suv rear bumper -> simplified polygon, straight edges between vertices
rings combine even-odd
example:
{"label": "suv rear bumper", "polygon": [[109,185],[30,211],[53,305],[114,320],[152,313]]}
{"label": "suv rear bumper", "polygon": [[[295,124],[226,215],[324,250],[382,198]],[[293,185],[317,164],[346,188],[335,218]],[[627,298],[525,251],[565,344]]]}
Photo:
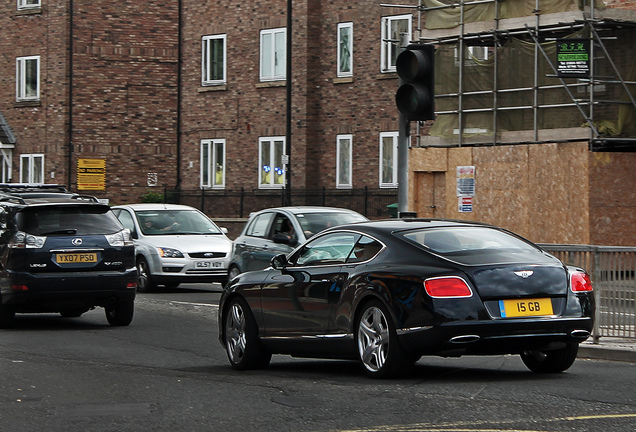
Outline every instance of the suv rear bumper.
{"label": "suv rear bumper", "polygon": [[[136,293],[136,285],[127,286],[136,282],[137,278],[136,267],[123,272],[57,273],[45,273],[36,275],[28,273],[14,273],[4,274],[1,283],[1,296],[3,305],[11,306],[17,312],[57,312],[70,309],[89,309],[96,306],[108,306],[121,301],[134,300]],[[25,286],[27,288],[13,289],[13,285]]]}

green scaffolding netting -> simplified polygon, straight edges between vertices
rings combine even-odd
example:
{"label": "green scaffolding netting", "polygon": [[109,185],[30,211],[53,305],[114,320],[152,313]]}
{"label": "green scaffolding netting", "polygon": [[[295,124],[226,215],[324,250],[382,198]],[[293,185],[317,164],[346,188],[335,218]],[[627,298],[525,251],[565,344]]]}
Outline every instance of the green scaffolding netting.
{"label": "green scaffolding netting", "polygon": [[[556,41],[541,42],[539,50],[532,39],[526,40],[516,37],[508,37],[495,47],[466,47],[464,56],[458,55],[458,45],[440,45],[436,52],[436,111],[438,115],[430,131],[430,135],[446,138],[458,138],[460,117],[457,112],[461,104],[463,137],[492,136],[496,127],[497,132],[562,128],[587,126],[586,116],[591,118],[600,135],[616,137],[636,137],[636,110],[630,101],[629,94],[636,95],[636,85],[627,84],[628,91],[616,81],[594,85],[594,97],[605,102],[595,107],[593,116],[589,116],[589,106],[583,102],[590,100],[589,81],[571,78],[562,80],[567,84],[578,84],[568,91],[563,87],[554,70],[556,52]],[[622,68],[619,72],[624,81],[636,82],[636,57],[630,56],[621,61]],[[608,60],[595,53],[595,74],[599,76],[617,76]],[[636,31],[626,29],[617,40],[636,40]],[[566,36],[572,38],[589,38],[589,29],[585,28]],[[460,90],[460,64],[458,60],[464,58],[462,86]],[[620,56],[620,45],[609,46]],[[580,108],[574,104],[574,100],[582,101]],[[495,71],[495,49],[497,58]]]}

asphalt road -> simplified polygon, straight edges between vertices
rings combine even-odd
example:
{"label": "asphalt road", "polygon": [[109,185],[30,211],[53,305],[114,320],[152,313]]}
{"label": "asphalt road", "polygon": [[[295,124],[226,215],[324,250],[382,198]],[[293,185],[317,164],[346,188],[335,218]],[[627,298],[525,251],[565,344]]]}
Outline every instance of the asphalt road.
{"label": "asphalt road", "polygon": [[222,348],[217,341],[216,314],[219,292],[191,284],[191,290],[177,289],[138,296],[135,318],[129,327],[109,328],[101,308],[72,320],[53,315],[19,315],[14,329],[0,331],[0,431],[385,431],[553,431],[636,431],[636,364],[579,359],[566,373],[545,376],[530,373],[517,356],[469,357],[456,359],[422,358],[409,378],[385,381],[367,379],[353,362],[298,359],[276,355],[267,370],[237,373],[230,368]]}

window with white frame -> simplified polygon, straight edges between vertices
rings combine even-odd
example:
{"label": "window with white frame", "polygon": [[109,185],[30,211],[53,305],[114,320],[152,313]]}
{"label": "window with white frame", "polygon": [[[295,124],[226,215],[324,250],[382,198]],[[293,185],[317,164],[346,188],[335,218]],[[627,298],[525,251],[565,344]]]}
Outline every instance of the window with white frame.
{"label": "window with white frame", "polygon": [[398,172],[397,165],[398,155],[397,157],[398,147],[398,132],[384,132],[380,134],[380,182],[379,186],[382,188],[393,188],[398,187],[398,181],[397,176]]}
{"label": "window with white frame", "polygon": [[[483,46],[467,46],[464,59],[464,66],[477,66],[481,62],[488,60],[490,56],[489,47]],[[454,47],[454,58],[455,66],[459,68],[459,51],[458,47]]]}
{"label": "window with white frame", "polygon": [[12,166],[13,148],[0,148],[1,165],[0,172],[0,180],[4,183],[8,183],[12,181]]}
{"label": "window with white frame", "polygon": [[285,153],[285,137],[263,137],[259,138],[259,188],[282,188],[285,184],[285,168],[283,164]]}
{"label": "window with white frame", "polygon": [[201,168],[201,187],[208,188],[216,188],[221,189],[225,187],[225,139],[208,139],[206,140],[201,140]]}
{"label": "window with white frame", "polygon": [[266,81],[286,80],[286,28],[273,29],[261,30],[260,35],[260,81]]}
{"label": "window with white frame", "polygon": [[41,7],[41,4],[40,0],[17,0],[17,9],[20,10],[26,9],[37,8]]}
{"label": "window with white frame", "polygon": [[337,62],[338,66],[337,75],[339,77],[348,77],[353,75],[353,22],[338,23],[338,43]]}
{"label": "window with white frame", "polygon": [[16,59],[16,101],[40,100],[40,56],[30,56],[26,57],[20,57]]}
{"label": "window with white frame", "polygon": [[227,50],[226,39],[226,34],[220,35],[202,36],[202,76],[201,81],[203,86],[226,84],[226,54]]}
{"label": "window with white frame", "polygon": [[407,15],[391,16],[382,18],[382,38],[381,61],[381,72],[396,72],[396,60],[400,50],[402,34],[408,35],[409,42],[412,34],[412,15]]}
{"label": "window with white frame", "polygon": [[44,183],[44,154],[24,154],[20,156],[20,183],[39,184]]}
{"label": "window with white frame", "polygon": [[352,135],[349,134],[337,135],[336,164],[336,188],[352,188]]}

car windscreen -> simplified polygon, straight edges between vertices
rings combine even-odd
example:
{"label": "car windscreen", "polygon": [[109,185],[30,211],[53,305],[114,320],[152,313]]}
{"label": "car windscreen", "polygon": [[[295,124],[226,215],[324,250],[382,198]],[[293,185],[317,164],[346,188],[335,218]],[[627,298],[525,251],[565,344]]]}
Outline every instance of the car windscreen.
{"label": "car windscreen", "polygon": [[361,222],[367,220],[365,217],[356,213],[344,212],[313,212],[311,213],[300,213],[295,215],[297,220],[305,234],[305,238],[309,238],[327,228],[352,223]]}
{"label": "car windscreen", "polygon": [[222,233],[219,227],[207,217],[203,214],[195,210],[144,210],[135,212],[143,235],[203,235],[216,234],[221,235]]}
{"label": "car windscreen", "polygon": [[545,253],[534,245],[506,232],[487,227],[447,227],[419,229],[393,233],[424,249],[452,260],[466,265],[497,264],[513,263],[531,260],[538,263],[545,262],[554,262],[554,258]]}
{"label": "car windscreen", "polygon": [[95,205],[65,205],[63,206],[42,206],[26,208],[16,214],[16,221],[18,229],[30,234],[42,236],[65,235],[87,235],[112,234],[120,231],[124,228],[108,206]]}

